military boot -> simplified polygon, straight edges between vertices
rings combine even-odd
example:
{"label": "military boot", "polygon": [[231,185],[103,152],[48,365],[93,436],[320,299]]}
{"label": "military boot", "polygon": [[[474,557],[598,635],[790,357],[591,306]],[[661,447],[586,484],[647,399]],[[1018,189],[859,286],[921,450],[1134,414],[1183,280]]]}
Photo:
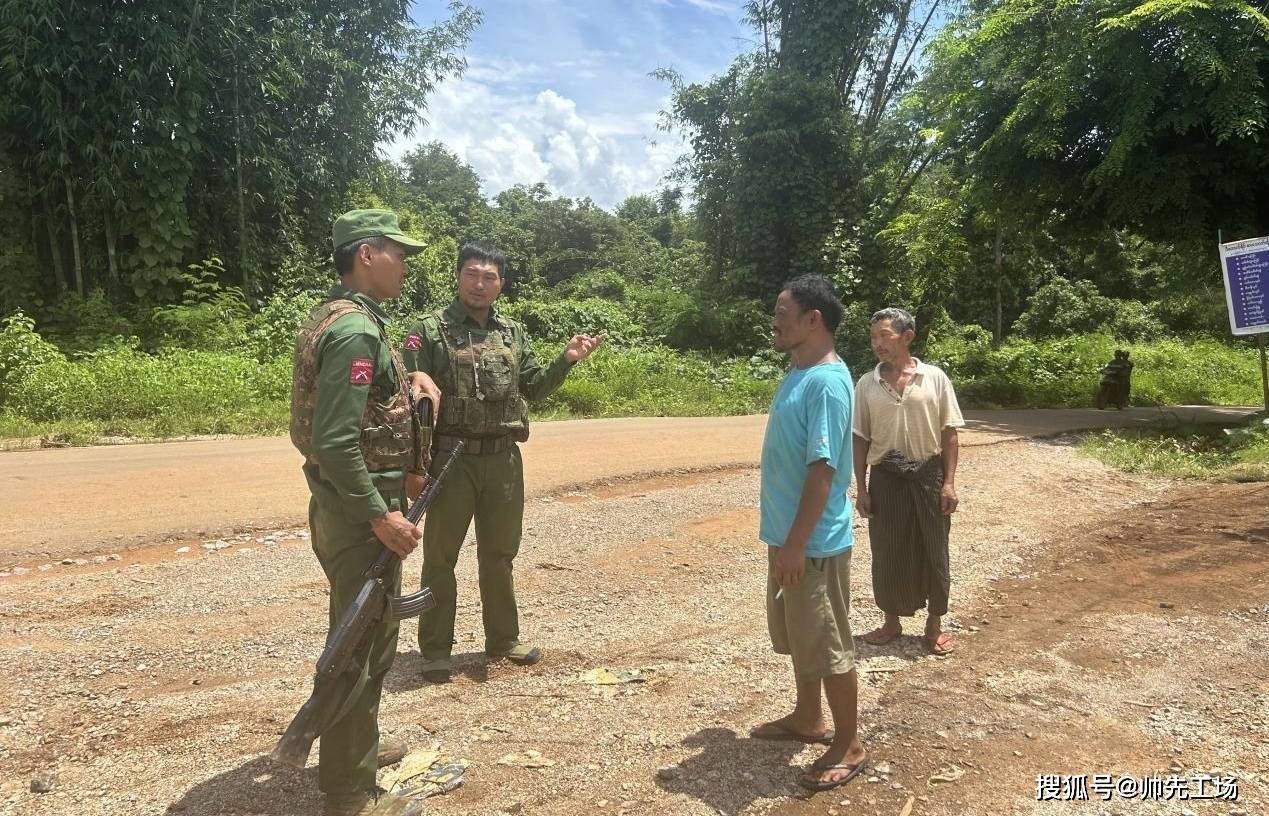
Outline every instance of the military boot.
{"label": "military boot", "polygon": [[441,659],[424,660],[421,667],[421,673],[424,679],[433,684],[441,684],[450,682],[451,676],[451,662],[449,658],[439,658]]}
{"label": "military boot", "polygon": [[401,761],[408,751],[408,745],[404,740],[396,737],[381,735],[377,755],[377,763],[380,768],[395,764]]}
{"label": "military boot", "polygon": [[386,792],[380,788],[373,791],[365,791],[348,794],[327,794],[323,816],[424,816],[424,803],[420,800]]}
{"label": "military boot", "polygon": [[523,666],[531,666],[539,662],[543,655],[539,648],[521,642],[517,642],[507,649],[495,651],[486,651],[487,656],[495,659],[504,658],[516,664]]}

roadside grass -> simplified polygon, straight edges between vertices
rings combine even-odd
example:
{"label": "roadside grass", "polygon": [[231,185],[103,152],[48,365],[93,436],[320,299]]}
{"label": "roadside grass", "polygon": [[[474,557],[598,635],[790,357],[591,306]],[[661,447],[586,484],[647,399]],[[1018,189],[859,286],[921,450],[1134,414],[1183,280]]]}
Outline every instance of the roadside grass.
{"label": "roadside grass", "polygon": [[1262,413],[1242,424],[1227,426],[1212,424],[1171,422],[1096,433],[1084,437],[1080,444],[1081,452],[1120,470],[1174,478],[1231,481],[1269,481],[1269,422]]}
{"label": "roadside grass", "polygon": [[106,419],[63,418],[41,421],[29,419],[6,409],[0,411],[0,450],[28,449],[45,445],[63,445],[80,446],[98,444],[114,439],[129,440],[156,440],[215,435],[264,436],[286,433],[289,421],[289,404],[275,400],[248,405],[224,414],[172,412],[146,417],[125,417]]}
{"label": "roadside grass", "polygon": [[[260,363],[242,355],[181,351],[152,356],[130,348],[118,348],[75,360],[56,355],[7,388],[7,403],[0,407],[0,451],[51,445],[89,445],[117,439],[138,440],[220,435],[264,436],[286,433],[289,426],[290,361],[281,359]],[[763,412],[768,406],[778,383],[763,370],[752,371],[750,361],[717,359],[655,347],[648,349],[605,349],[577,368],[554,395],[530,406],[534,421],[598,417],[731,415]]]}

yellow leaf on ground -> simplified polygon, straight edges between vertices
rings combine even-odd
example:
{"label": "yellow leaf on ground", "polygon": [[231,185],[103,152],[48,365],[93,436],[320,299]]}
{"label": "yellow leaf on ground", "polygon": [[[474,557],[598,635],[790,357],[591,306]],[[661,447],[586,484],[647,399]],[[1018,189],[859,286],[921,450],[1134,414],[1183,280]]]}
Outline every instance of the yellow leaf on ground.
{"label": "yellow leaf on ground", "polygon": [[629,683],[645,682],[647,678],[641,670],[613,670],[602,667],[585,672],[581,677],[582,681],[594,685],[615,685]]}
{"label": "yellow leaf on ground", "polygon": [[407,754],[401,761],[396,768],[386,774],[381,783],[382,787],[390,791],[400,783],[426,772],[440,757],[440,751],[435,747],[428,749],[417,749]]}

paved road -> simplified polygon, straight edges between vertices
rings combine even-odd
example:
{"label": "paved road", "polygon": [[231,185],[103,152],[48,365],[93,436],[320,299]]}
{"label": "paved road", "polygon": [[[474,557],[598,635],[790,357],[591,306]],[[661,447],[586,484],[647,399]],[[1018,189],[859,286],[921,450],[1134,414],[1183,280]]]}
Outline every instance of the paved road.
{"label": "paved road", "polygon": [[[126,548],[169,538],[213,536],[244,528],[302,526],[308,494],[300,469],[300,458],[285,437],[226,439],[0,453],[0,566]],[[526,488],[529,495],[542,495],[604,479],[688,469],[757,465],[766,416],[712,418],[640,418],[536,423],[525,449]],[[1006,439],[1147,422],[1166,414],[1208,422],[1250,414],[1252,409],[1184,407],[1101,412],[1089,409],[968,412],[963,445],[988,444]]]}

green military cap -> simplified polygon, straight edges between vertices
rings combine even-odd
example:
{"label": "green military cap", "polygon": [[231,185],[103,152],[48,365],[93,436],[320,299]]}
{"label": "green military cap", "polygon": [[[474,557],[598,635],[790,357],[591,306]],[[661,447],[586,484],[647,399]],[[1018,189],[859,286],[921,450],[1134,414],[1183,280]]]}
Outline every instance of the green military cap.
{"label": "green military cap", "polygon": [[376,209],[360,209],[347,212],[335,220],[332,230],[332,240],[334,249],[349,243],[372,237],[385,237],[405,247],[412,254],[424,248],[425,244],[404,234],[399,225],[398,216],[392,211]]}

